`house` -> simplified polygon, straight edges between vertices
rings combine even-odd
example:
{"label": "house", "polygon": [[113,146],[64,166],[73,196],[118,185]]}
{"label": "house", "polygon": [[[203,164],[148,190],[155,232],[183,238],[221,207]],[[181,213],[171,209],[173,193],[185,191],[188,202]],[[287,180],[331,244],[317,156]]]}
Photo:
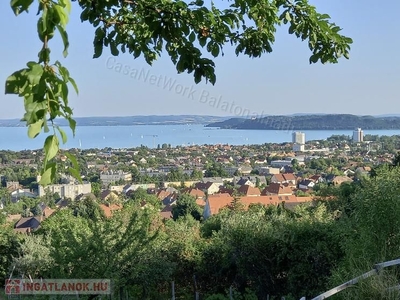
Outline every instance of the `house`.
{"label": "house", "polygon": [[251,173],[252,169],[252,167],[248,165],[244,165],[240,166],[237,170],[239,172],[244,175],[249,175]]}
{"label": "house", "polygon": [[311,180],[315,183],[320,183],[325,182],[325,180],[322,175],[316,174],[308,178]]}
{"label": "house", "polygon": [[268,195],[292,195],[293,193],[293,192],[292,188],[287,185],[274,182],[271,182],[261,193],[261,195],[265,196]]}
{"label": "house", "polygon": [[56,201],[56,206],[58,209],[62,209],[68,207],[70,203],[69,203],[70,201],[66,199],[60,199],[57,203]]}
{"label": "house", "polygon": [[22,218],[15,224],[14,228],[14,232],[19,233],[28,233],[32,232],[36,230],[40,227],[41,221],[41,217],[40,217],[34,216],[36,217],[26,217]]}
{"label": "house", "polygon": [[156,194],[156,197],[165,205],[170,205],[174,204],[176,200],[177,192],[172,192],[162,189],[163,190],[159,190]]}
{"label": "house", "polygon": [[264,184],[265,185],[267,184],[266,177],[264,176],[260,176],[254,175],[256,176],[248,176],[248,179],[255,184],[262,185]]}
{"label": "house", "polygon": [[224,193],[226,194],[219,194],[209,195],[206,199],[205,208],[204,206],[203,215],[204,219],[206,219],[211,216],[218,213],[221,209],[226,207],[230,207],[234,199],[231,195]]}
{"label": "house", "polygon": [[304,179],[299,182],[299,189],[304,190],[312,189],[315,186],[315,182],[309,179]]}
{"label": "house", "polygon": [[28,190],[22,189],[17,189],[11,192],[11,201],[15,203],[18,202],[21,197],[34,198],[38,197],[36,196],[38,195]]}
{"label": "house", "polygon": [[335,176],[335,177],[332,182],[334,186],[335,185],[340,185],[345,182],[352,182],[352,179],[346,176]]}
{"label": "house", "polygon": [[103,201],[112,202],[117,200],[118,199],[118,195],[113,191],[109,190],[104,190],[100,195],[100,199]]}
{"label": "house", "polygon": [[209,181],[205,183],[201,182],[199,182],[195,183],[194,187],[197,189],[201,190],[209,195],[214,194],[218,192],[221,185],[222,184],[218,183]]}
{"label": "house", "polygon": [[255,186],[255,182],[254,184],[250,179],[251,178],[245,177],[240,177],[240,178],[236,183],[236,185],[240,186],[244,185],[248,185],[253,187]]}
{"label": "house", "polygon": [[114,212],[122,209],[122,206],[117,204],[100,204],[99,206],[102,211],[103,211],[105,216],[108,218],[112,217],[112,216]]}
{"label": "house", "polygon": [[218,193],[221,194],[227,193],[228,194],[232,195],[234,192],[235,191],[231,188],[223,186],[220,186]]}
{"label": "house", "polygon": [[45,219],[51,216],[56,210],[57,209],[53,209],[48,206],[43,202],[39,204],[38,204],[42,212],[43,219]]}
{"label": "house", "polygon": [[204,199],[205,197],[205,193],[201,190],[194,188],[187,188],[189,189],[184,189],[182,193],[188,194],[196,198],[197,199]]}
{"label": "house", "polygon": [[249,185],[242,185],[242,186],[238,188],[238,192],[240,195],[251,196],[260,196],[261,192],[260,191],[257,187],[253,187]]}
{"label": "house", "polygon": [[171,205],[167,205],[161,210],[160,214],[162,219],[165,220],[172,219],[173,217],[172,211],[172,207]]}
{"label": "house", "polygon": [[296,179],[293,173],[281,173],[279,174],[274,174],[271,178],[271,182],[283,184],[294,185],[296,185]]}

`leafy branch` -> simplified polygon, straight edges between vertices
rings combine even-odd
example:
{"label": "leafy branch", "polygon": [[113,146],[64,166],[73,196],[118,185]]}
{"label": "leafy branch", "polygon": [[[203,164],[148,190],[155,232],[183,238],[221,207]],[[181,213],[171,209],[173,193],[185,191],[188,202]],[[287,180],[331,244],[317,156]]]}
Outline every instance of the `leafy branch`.
{"label": "leafy branch", "polygon": [[[60,136],[63,143],[67,143],[67,136],[64,130],[55,124],[54,120],[59,117],[67,119],[74,135],[76,123],[72,116],[73,112],[68,103],[69,83],[78,94],[77,84],[70,76],[69,71],[58,61],[50,65],[50,53],[49,42],[53,37],[56,30],[60,33],[64,46],[63,56],[67,56],[69,43],[66,28],[71,7],[71,0],[59,0],[58,2],[46,0],[40,0],[37,15],[41,14],[37,23],[38,36],[43,44],[38,54],[38,62],[31,61],[27,63],[27,67],[15,72],[6,79],[5,94],[15,94],[24,99],[25,113],[23,119],[28,127],[28,137],[35,138],[42,132],[49,133],[49,123],[54,132],[45,139],[44,148],[45,155],[42,167],[40,184],[45,185],[51,183],[57,170],[55,159],[60,150]],[[11,7],[16,15],[26,11],[31,7],[33,0],[11,0]],[[70,173],[79,180],[81,179],[75,157],[69,155],[72,165],[69,169]]]}

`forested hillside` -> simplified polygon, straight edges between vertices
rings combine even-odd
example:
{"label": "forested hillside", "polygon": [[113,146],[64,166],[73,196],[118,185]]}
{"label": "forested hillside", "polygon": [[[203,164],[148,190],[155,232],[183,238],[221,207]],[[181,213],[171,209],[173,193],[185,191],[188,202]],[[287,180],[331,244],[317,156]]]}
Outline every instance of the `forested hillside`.
{"label": "forested hillside", "polygon": [[253,129],[276,130],[352,130],[359,127],[363,129],[375,130],[394,129],[400,129],[400,117],[385,117],[363,116],[359,116],[347,114],[330,114],[326,115],[312,115],[290,116],[269,116],[261,118],[243,119],[245,118],[233,118],[225,121],[208,124],[207,127],[218,127],[226,129]]}

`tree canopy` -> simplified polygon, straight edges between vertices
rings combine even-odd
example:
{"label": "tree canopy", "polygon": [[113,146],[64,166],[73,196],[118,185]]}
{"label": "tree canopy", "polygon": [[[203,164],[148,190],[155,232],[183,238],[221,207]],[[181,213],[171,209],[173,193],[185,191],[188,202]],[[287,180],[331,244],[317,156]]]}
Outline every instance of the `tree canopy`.
{"label": "tree canopy", "polygon": [[[45,156],[42,172],[41,184],[48,184],[55,176],[57,165],[53,162],[59,151],[60,139],[64,144],[67,140],[67,134],[53,121],[60,117],[68,120],[71,131],[75,132],[76,123],[72,116],[73,112],[68,102],[69,86],[78,92],[77,85],[66,68],[58,61],[52,63],[50,55],[50,41],[58,30],[64,45],[63,55],[67,56],[69,43],[66,28],[71,7],[73,2],[82,9],[81,20],[92,24],[95,29],[93,44],[94,48],[94,58],[101,57],[104,47],[109,48],[112,55],[128,52],[136,59],[142,55],[150,66],[164,51],[170,57],[178,73],[186,72],[193,74],[196,84],[203,79],[212,84],[216,82],[214,58],[224,55],[224,50],[227,45],[233,46],[237,55],[242,54],[252,57],[259,57],[263,54],[271,52],[277,26],[288,25],[288,32],[307,42],[312,54],[309,59],[310,63],[337,63],[340,57],[349,57],[351,39],[341,34],[341,28],[331,21],[329,14],[321,14],[306,0],[231,0],[224,3],[206,3],[202,0],[189,1],[175,0],[164,1],[154,0],[145,1],[125,0],[52,0],[11,0],[10,5],[16,16],[33,8],[35,1],[38,15],[37,30],[38,36],[43,44],[36,61],[28,61],[27,67],[15,72],[6,79],[5,94],[16,94],[24,99],[25,112],[23,119],[28,127],[28,134],[32,139],[42,132],[49,132],[48,122],[53,128],[53,133],[47,137],[44,144]],[[78,166],[74,157],[70,155],[69,173],[79,178]]]}

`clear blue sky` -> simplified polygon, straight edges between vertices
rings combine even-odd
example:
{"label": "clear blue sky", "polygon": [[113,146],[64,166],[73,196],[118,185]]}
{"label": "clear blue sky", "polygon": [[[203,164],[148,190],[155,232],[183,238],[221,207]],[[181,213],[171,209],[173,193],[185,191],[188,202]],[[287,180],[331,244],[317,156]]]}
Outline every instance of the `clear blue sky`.
{"label": "clear blue sky", "polygon": [[[386,0],[384,4],[378,1],[312,0],[320,12],[331,14],[332,20],[343,28],[342,33],[354,39],[350,60],[343,59],[336,65],[309,65],[308,60],[310,53],[306,43],[287,33],[287,27],[280,28],[277,34],[274,52],[257,59],[250,59],[244,56],[236,57],[231,49],[226,49],[224,57],[216,60],[217,82],[215,86],[203,83],[195,85],[191,74],[178,74],[167,56],[163,57],[152,66],[148,66],[141,57],[135,60],[127,53],[113,59],[106,48],[101,58],[92,59],[93,27],[79,20],[79,8],[75,2],[68,29],[70,41],[69,55],[65,60],[61,54],[61,41],[57,38],[51,41],[53,59],[58,58],[70,71],[80,87],[80,96],[71,95],[70,100],[75,116],[121,116],[154,114],[250,115],[306,113],[349,113],[361,115],[400,114],[400,58],[398,54],[400,47],[400,0]],[[36,34],[36,7],[30,13],[15,17],[9,7],[9,1],[0,1],[1,26],[0,65],[0,81],[4,83],[6,78],[14,71],[24,67],[27,61],[37,59],[37,53],[41,46]],[[22,99],[2,93],[0,95],[0,119],[19,118],[23,116],[23,104]],[[117,63],[146,74],[161,78],[161,85],[141,77],[134,78],[117,71]],[[210,103],[211,96],[230,104],[230,109]],[[163,87],[165,79],[174,85],[173,89]],[[190,89],[193,93],[188,97]]]}

